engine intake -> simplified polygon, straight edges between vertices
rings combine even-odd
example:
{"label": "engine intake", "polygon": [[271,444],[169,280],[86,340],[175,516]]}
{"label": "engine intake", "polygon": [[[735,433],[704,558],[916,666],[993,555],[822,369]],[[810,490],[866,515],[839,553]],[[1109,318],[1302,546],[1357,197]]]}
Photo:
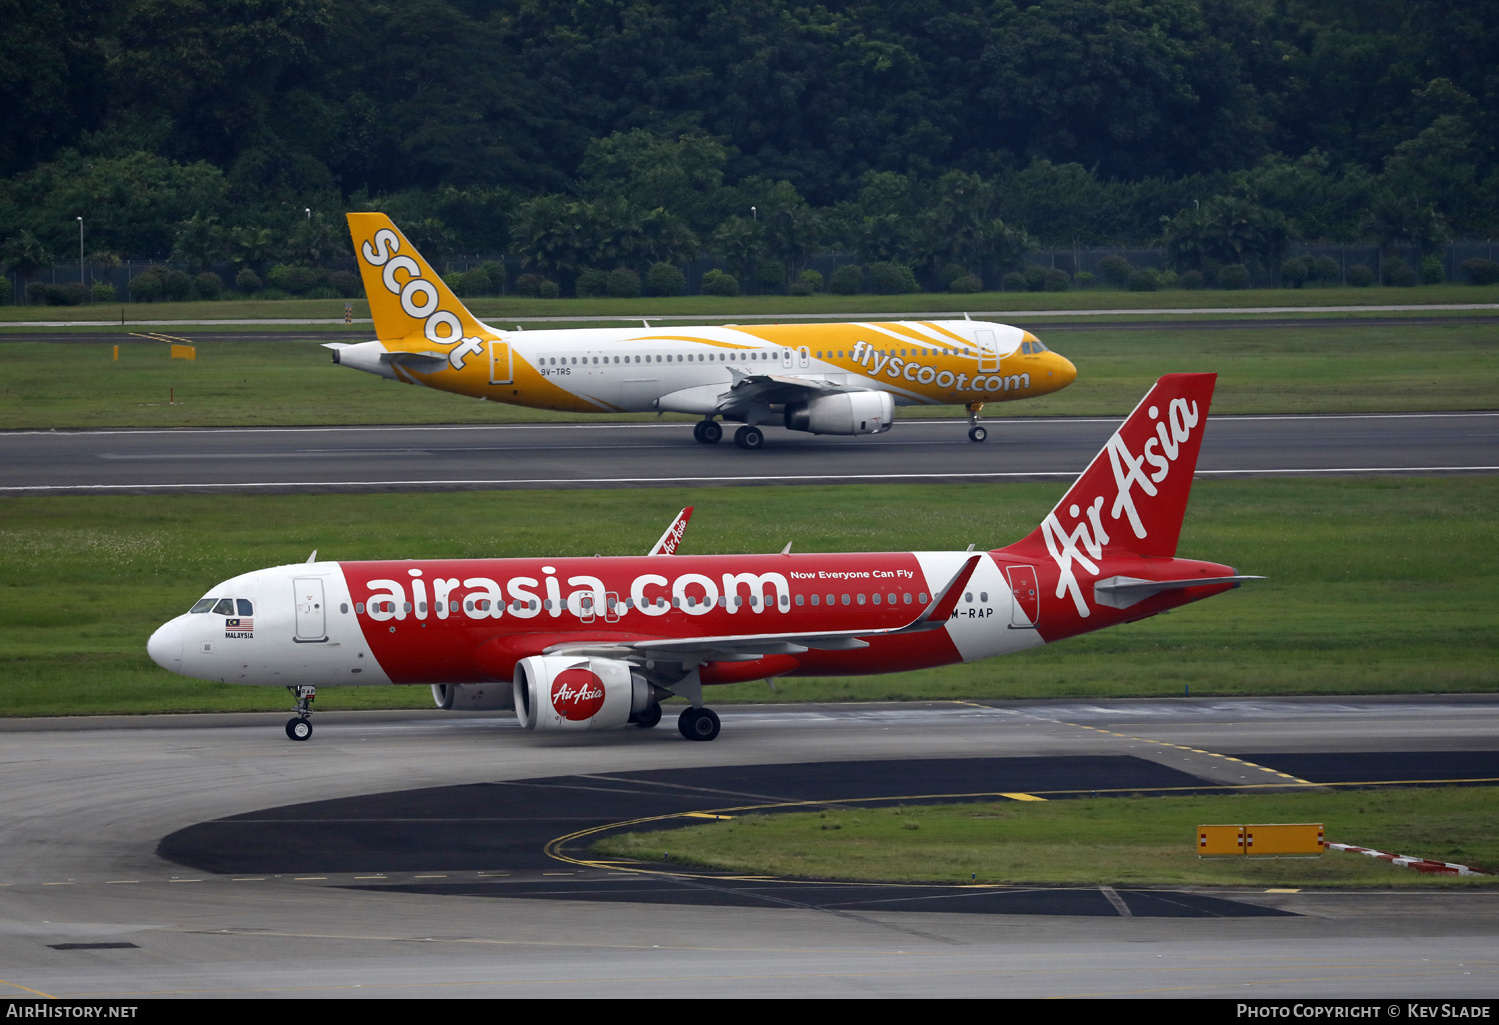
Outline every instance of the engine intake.
{"label": "engine intake", "polygon": [[532,656],[517,662],[513,680],[513,703],[519,724],[526,730],[583,730],[612,728],[626,725],[634,714],[649,707],[654,697],[650,684],[627,663],[615,660],[557,656]]}
{"label": "engine intake", "polygon": [[846,435],[873,434],[889,429],[893,421],[894,402],[891,394],[883,391],[866,390],[818,396],[805,401],[787,403],[784,409],[784,422],[787,429],[817,434]]}

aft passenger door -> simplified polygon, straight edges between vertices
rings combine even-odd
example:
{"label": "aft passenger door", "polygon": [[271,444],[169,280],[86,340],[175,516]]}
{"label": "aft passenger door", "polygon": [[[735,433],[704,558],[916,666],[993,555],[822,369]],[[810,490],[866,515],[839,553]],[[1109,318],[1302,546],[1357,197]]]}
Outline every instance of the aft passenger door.
{"label": "aft passenger door", "polygon": [[1037,626],[1039,615],[1039,594],[1036,572],[1034,566],[1011,566],[1006,568],[1006,575],[1013,595],[1012,614],[1010,627],[1014,629],[1027,629]]}
{"label": "aft passenger door", "polygon": [[327,640],[323,580],[319,578],[296,578],[293,584],[294,590],[296,634],[294,639],[298,643],[315,643]]}

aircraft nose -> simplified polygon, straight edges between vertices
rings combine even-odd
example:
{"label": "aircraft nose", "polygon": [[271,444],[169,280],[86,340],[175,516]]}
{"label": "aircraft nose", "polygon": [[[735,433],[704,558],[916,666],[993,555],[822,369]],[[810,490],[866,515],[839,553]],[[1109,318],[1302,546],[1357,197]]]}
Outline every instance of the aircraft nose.
{"label": "aircraft nose", "polygon": [[1060,388],[1068,385],[1076,379],[1077,369],[1071,361],[1059,354],[1053,353],[1059,366],[1053,371],[1053,379],[1057,381],[1056,387]]}
{"label": "aircraft nose", "polygon": [[162,625],[151,635],[147,646],[148,654],[155,663],[167,670],[177,672],[181,670],[183,647],[183,634],[180,626],[175,620]]}

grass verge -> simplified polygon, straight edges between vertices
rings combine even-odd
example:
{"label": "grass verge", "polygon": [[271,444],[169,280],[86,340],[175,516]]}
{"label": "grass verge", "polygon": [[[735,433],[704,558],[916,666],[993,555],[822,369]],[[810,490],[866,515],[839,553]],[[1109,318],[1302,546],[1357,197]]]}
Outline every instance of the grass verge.
{"label": "grass verge", "polygon": [[[474,298],[464,302],[476,316],[501,322],[508,318],[568,316],[634,317],[716,317],[866,313],[915,314],[958,311],[1122,310],[1340,306],[1360,306],[1499,303],[1499,286],[1477,286],[1449,283],[1417,288],[1377,287],[1136,292],[1095,289],[1057,293],[1001,292],[960,295],[937,293],[890,295],[743,296],[730,298],[703,295],[628,299],[578,299]],[[346,300],[291,299],[275,301],[238,299],[212,302],[167,302],[144,304],[102,304],[73,307],[0,306],[0,323],[103,321],[182,322],[207,319],[343,319]],[[355,317],[369,317],[367,301],[353,300]]]}
{"label": "grass verge", "polygon": [[593,856],[660,862],[669,849],[671,862],[740,873],[810,878],[912,882],[1275,887],[1341,886],[1392,887],[1493,886],[1499,877],[1428,876],[1361,855],[1330,851],[1315,859],[1200,859],[1195,852],[1195,827],[1204,823],[1324,822],[1328,840],[1467,865],[1484,870],[1499,868],[1499,789],[1485,786],[1258,795],[1142,797],[855,808],[833,811],[757,814],[670,830],[615,834],[592,845]]}
{"label": "grass verge", "polygon": [[[279,709],[286,703],[280,690],[213,684],[174,676],[152,665],[143,648],[151,631],[226,578],[255,568],[302,561],[312,549],[335,559],[639,554],[647,550],[678,507],[697,505],[683,553],[778,551],[790,539],[800,551],[889,551],[1001,546],[1025,535],[1055,501],[1064,485],[1037,483],[927,487],[899,485],[371,495],[30,497],[0,499],[0,716]],[[1499,477],[1199,481],[1180,542],[1183,557],[1211,558],[1270,579],[1163,616],[999,659],[889,676],[779,680],[774,692],[761,682],[715,688],[713,702],[1006,698],[1195,695],[1345,694],[1494,691],[1499,684],[1499,643],[1491,612],[1499,600]],[[331,688],[319,694],[319,708],[424,707],[426,688]]]}
{"label": "grass verge", "polygon": [[[1107,330],[1058,333],[1049,343],[1079,366],[1079,381],[1055,395],[989,406],[985,414],[996,417],[1062,415],[1123,416],[1161,373],[1184,370],[1216,370],[1220,375],[1213,406],[1216,413],[1270,413],[1493,409],[1499,392],[1499,333],[1491,326],[1456,319],[1434,326],[1320,326],[1148,332]],[[328,352],[313,341],[231,342],[198,335],[196,361],[172,360],[162,343],[123,344],[116,362],[109,342],[15,343],[0,345],[0,429],[276,425],[380,423],[477,423],[577,421],[579,416],[486,402],[390,381],[332,364]],[[902,407],[901,417],[960,416],[959,406]],[[652,419],[648,413],[612,419]]]}

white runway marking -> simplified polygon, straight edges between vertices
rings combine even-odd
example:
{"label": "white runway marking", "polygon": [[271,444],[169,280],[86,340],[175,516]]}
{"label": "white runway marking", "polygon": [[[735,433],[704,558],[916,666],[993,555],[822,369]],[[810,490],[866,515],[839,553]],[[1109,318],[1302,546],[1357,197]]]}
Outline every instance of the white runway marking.
{"label": "white runway marking", "polygon": [[[605,423],[551,423],[367,425],[330,426],[178,428],[122,428],[59,430],[26,429],[0,432],[0,438],[19,436],[41,436],[61,438],[116,435],[169,435],[220,434],[349,433],[471,431],[529,431],[686,430],[693,426],[693,422],[609,422]],[[1210,415],[1209,422],[1266,421],[1315,421],[1361,419],[1384,420],[1417,419],[1488,418],[1499,417],[1499,411],[1458,411],[1450,412]],[[1016,417],[1012,418],[986,418],[982,421],[986,426],[1109,423],[1122,423],[1122,417]],[[921,426],[949,426],[968,423],[962,418],[898,419],[896,426],[902,429]]]}
{"label": "white runway marking", "polygon": [[[71,492],[259,488],[458,487],[518,485],[548,486],[613,485],[732,483],[790,484],[812,482],[855,483],[942,480],[983,481],[1072,478],[1077,476],[1077,469],[1049,471],[990,473],[751,475],[726,477],[722,475],[642,477],[348,481],[223,482],[152,484],[108,484],[9,486],[0,487],[3,493],[42,492]],[[1361,474],[1499,473],[1499,465],[1479,466],[1434,466],[1197,470],[1198,476],[1213,475],[1273,476],[1282,475]]]}

